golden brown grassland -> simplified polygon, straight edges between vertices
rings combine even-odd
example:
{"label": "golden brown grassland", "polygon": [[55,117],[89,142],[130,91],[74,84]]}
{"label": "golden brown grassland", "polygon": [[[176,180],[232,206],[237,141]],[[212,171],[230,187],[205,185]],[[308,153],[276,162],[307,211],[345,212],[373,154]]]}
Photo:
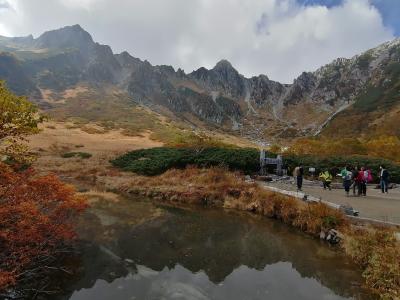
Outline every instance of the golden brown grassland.
{"label": "golden brown grassland", "polygon": [[[117,131],[90,134],[78,128],[68,129],[63,125],[55,123],[48,128],[38,135],[32,138],[31,145],[40,155],[34,166],[44,172],[55,172],[68,182],[73,183],[93,197],[108,195],[112,192],[136,193],[174,204],[198,204],[248,211],[276,219],[317,237],[320,232],[335,228],[344,235],[344,241],[341,245],[345,252],[353,258],[363,271],[367,286],[384,299],[397,299],[400,295],[400,247],[392,230],[372,227],[356,227],[348,223],[343,214],[322,204],[309,204],[263,189],[255,183],[246,182],[243,174],[230,172],[220,168],[212,168],[204,169],[189,167],[183,170],[170,170],[161,175],[152,177],[138,176],[134,174],[123,172],[111,167],[108,160],[128,150],[157,146],[162,143],[150,140],[148,132],[142,136],[128,137]],[[79,157],[62,158],[60,154],[77,149],[94,155],[86,160]]]}

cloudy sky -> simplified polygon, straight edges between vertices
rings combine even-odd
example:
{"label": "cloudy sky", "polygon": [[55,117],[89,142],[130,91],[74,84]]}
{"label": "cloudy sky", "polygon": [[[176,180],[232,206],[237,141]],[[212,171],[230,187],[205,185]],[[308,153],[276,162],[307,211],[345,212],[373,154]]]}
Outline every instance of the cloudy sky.
{"label": "cloudy sky", "polygon": [[187,73],[202,66],[212,68],[219,59],[226,58],[243,74],[247,76],[266,74],[272,79],[284,82],[290,82],[303,71],[312,71],[338,57],[349,57],[400,35],[400,0],[0,0],[0,35],[17,36],[32,34],[36,37],[47,30],[75,24],[79,24],[93,36],[94,40],[111,46],[116,53],[126,50],[134,56],[148,60],[153,64],[167,64],[183,68]]}

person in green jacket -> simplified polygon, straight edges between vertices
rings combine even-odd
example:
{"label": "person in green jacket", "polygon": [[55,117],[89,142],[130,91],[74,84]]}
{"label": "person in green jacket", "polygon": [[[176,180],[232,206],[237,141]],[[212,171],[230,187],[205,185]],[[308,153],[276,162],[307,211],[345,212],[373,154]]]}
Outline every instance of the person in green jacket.
{"label": "person in green jacket", "polygon": [[322,172],[319,174],[319,178],[321,178],[323,185],[324,190],[328,189],[331,190],[331,186],[330,185],[332,181],[332,176],[328,170],[324,170],[326,171]]}
{"label": "person in green jacket", "polygon": [[343,180],[343,184],[346,194],[346,196],[349,196],[350,187],[352,182],[351,180],[352,178],[352,172],[350,171],[348,166],[346,166],[341,172],[338,176],[341,176]]}

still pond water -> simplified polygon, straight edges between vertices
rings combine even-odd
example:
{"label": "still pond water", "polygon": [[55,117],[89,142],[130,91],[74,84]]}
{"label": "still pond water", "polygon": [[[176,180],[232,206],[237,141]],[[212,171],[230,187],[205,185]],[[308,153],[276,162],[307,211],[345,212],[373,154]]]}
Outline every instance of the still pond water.
{"label": "still pond water", "polygon": [[156,205],[147,200],[125,199],[117,203],[109,202],[97,202],[82,219],[79,229],[81,240],[78,275],[74,280],[68,279],[63,287],[64,293],[56,299],[83,300],[183,299],[241,299],[319,299],[371,299],[361,287],[362,281],[360,272],[352,262],[341,254],[324,244],[275,221],[243,213],[212,209],[193,208],[173,208]]}

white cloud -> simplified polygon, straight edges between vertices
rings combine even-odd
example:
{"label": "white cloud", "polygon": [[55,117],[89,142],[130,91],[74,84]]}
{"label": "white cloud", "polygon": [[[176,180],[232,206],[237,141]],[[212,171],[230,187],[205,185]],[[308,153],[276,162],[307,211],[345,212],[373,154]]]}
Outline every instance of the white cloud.
{"label": "white cloud", "polygon": [[0,24],[0,35],[5,36],[9,36],[10,34],[7,30],[4,25]]}
{"label": "white cloud", "polygon": [[226,58],[242,73],[248,76],[264,73],[273,79],[288,82],[304,70],[313,70],[337,57],[348,57],[393,38],[392,32],[384,26],[379,12],[366,0],[347,0],[340,6],[329,8],[322,6],[302,6],[293,0],[132,0],[10,0],[8,2],[15,9],[0,11],[0,30],[15,35],[39,34],[47,30],[78,23],[90,32],[97,41],[110,45],[116,51],[128,50],[132,55],[148,60],[154,64],[170,64],[176,67],[182,67],[188,72],[201,66],[212,67],[219,59]]}

